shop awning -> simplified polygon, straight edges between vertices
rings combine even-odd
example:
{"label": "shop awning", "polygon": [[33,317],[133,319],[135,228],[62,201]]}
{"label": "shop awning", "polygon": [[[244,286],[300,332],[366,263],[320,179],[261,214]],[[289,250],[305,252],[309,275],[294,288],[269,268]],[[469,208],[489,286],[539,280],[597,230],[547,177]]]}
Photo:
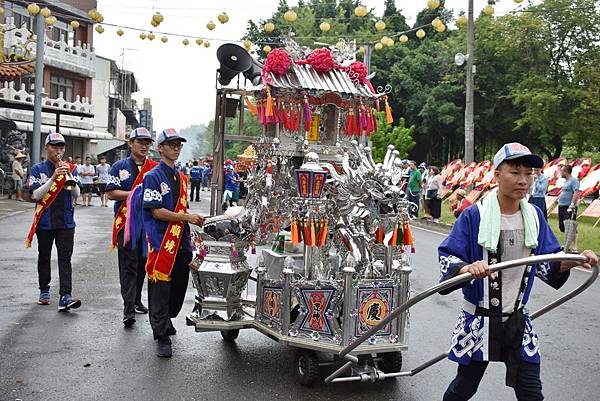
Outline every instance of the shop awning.
{"label": "shop awning", "polygon": [[[81,129],[65,127],[60,127],[60,133],[66,136],[86,138],[90,139],[109,140],[113,140],[114,138],[112,134],[105,132],[101,132]],[[33,132],[33,124],[28,122],[14,121],[18,129],[22,131],[26,131]],[[41,129],[41,134],[47,134],[55,132],[55,127],[51,125],[42,124]]]}

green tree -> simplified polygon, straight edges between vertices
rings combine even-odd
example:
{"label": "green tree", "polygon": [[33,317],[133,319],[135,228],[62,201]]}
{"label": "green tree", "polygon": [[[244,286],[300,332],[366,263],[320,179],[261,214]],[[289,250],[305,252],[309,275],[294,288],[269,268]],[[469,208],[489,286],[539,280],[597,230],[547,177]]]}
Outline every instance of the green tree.
{"label": "green tree", "polygon": [[404,119],[402,117],[397,125],[393,126],[387,123],[385,112],[380,112],[376,114],[377,122],[377,131],[371,135],[373,157],[376,162],[382,162],[389,145],[394,145],[400,154],[400,158],[406,158],[409,153],[415,144],[412,138],[415,131],[415,126],[406,127]]}

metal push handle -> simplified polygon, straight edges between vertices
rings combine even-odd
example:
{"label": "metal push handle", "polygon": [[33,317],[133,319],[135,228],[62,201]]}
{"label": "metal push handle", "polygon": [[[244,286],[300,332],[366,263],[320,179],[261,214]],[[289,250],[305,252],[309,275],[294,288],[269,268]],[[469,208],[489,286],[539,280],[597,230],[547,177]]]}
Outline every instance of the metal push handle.
{"label": "metal push handle", "polygon": [[[355,341],[342,350],[339,354],[342,358],[350,359],[349,353],[366,341],[383,327],[396,318],[400,314],[416,304],[437,293],[471,280],[474,276],[470,273],[464,273],[440,283],[423,291],[396,308],[385,318],[375,326],[370,329]],[[549,254],[547,255],[539,255],[498,263],[490,266],[490,272],[496,272],[515,267],[540,263],[545,262],[568,261],[583,262],[588,259],[584,256],[580,255],[562,254]],[[572,291],[532,314],[530,319],[535,319],[557,307],[578,295],[590,286],[596,279],[599,273],[598,266],[593,266],[590,277],[580,286]],[[411,376],[429,367],[445,358],[447,353],[438,356],[431,360],[408,372],[399,372],[388,374],[381,378],[399,376]],[[352,365],[352,360],[341,367],[325,379],[325,383],[330,383]],[[344,381],[348,381],[352,378],[344,378]]]}

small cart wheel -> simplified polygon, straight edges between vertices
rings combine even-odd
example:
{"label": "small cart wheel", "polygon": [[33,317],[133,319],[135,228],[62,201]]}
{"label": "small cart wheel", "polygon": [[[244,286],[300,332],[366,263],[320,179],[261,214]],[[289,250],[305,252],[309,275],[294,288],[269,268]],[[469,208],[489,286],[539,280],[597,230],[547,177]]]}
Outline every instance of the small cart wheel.
{"label": "small cart wheel", "polygon": [[313,385],[319,376],[319,365],[317,355],[314,351],[302,349],[297,351],[295,361],[295,374],[298,381],[301,385],[309,387]]}
{"label": "small cart wheel", "polygon": [[401,351],[396,351],[398,352],[394,352],[384,353],[380,354],[382,361],[380,368],[385,373],[391,373],[400,372],[402,369],[403,361]]}
{"label": "small cart wheel", "polygon": [[223,339],[227,342],[235,342],[239,334],[240,329],[233,329],[229,330],[220,330],[221,335]]}

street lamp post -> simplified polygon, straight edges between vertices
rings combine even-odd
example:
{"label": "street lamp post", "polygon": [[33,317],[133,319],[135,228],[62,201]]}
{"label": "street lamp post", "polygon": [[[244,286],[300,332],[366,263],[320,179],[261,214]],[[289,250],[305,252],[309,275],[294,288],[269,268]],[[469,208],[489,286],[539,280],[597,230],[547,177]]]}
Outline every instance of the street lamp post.
{"label": "street lamp post", "polygon": [[35,15],[36,25],[36,53],[35,76],[34,103],[34,113],[33,120],[32,141],[31,158],[33,164],[39,163],[41,159],[41,133],[42,111],[42,101],[44,66],[44,46],[45,24],[45,18],[40,14]]}
{"label": "street lamp post", "polygon": [[473,6],[473,0],[468,0],[468,13],[467,36],[467,54],[466,79],[466,96],[465,119],[465,142],[464,161],[467,163],[474,161],[474,124],[473,120],[474,108],[474,81],[474,29]]}

